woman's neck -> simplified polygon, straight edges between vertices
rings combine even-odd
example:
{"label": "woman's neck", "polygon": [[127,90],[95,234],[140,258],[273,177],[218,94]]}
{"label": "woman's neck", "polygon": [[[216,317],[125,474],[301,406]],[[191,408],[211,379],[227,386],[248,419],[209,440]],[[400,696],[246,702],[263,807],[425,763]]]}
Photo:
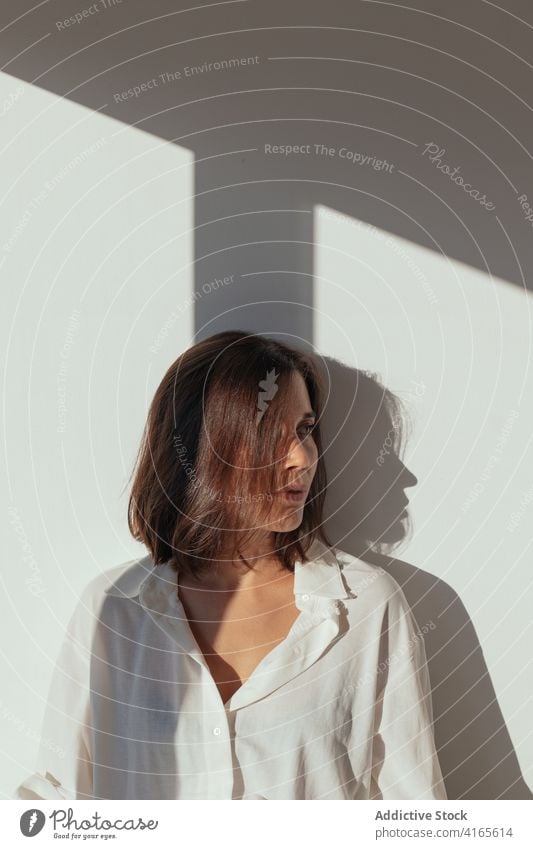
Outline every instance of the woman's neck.
{"label": "woman's neck", "polygon": [[251,589],[279,579],[285,577],[288,571],[284,566],[279,557],[271,548],[260,550],[258,546],[250,547],[241,551],[242,556],[247,560],[250,566],[235,557],[221,555],[211,563],[209,568],[197,579],[187,576],[182,582],[190,588],[196,588],[211,589],[223,591],[234,591],[238,589]]}

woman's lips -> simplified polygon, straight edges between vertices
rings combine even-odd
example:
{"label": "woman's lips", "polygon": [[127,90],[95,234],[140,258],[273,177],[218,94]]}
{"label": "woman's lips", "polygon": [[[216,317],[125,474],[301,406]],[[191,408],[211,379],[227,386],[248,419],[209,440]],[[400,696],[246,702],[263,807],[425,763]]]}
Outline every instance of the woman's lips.
{"label": "woman's lips", "polygon": [[285,489],[279,493],[282,498],[287,501],[291,503],[297,503],[304,502],[307,494],[305,490]]}

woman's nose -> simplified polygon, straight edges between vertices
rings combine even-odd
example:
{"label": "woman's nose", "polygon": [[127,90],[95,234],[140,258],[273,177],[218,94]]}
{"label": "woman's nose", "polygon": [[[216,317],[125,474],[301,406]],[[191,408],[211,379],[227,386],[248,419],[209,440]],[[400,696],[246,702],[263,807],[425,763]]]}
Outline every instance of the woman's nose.
{"label": "woman's nose", "polygon": [[309,460],[307,452],[302,442],[296,438],[292,443],[287,454],[286,461],[286,468],[296,467],[300,468],[304,468],[309,464]]}

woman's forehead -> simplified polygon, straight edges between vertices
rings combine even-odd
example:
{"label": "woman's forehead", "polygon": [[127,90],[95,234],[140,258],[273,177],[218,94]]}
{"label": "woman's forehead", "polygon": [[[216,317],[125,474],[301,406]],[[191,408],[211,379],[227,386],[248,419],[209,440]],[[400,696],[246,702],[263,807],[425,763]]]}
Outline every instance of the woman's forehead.
{"label": "woman's forehead", "polygon": [[306,383],[300,372],[296,371],[291,374],[290,379],[288,395],[288,398],[293,406],[302,414],[307,412],[312,413],[312,407]]}

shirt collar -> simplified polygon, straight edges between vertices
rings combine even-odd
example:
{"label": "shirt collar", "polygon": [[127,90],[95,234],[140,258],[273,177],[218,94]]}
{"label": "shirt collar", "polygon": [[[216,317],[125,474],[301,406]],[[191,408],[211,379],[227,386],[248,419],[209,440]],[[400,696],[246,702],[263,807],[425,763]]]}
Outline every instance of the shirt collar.
{"label": "shirt collar", "polygon": [[[294,595],[315,596],[337,599],[344,599],[352,597],[345,587],[339,561],[333,550],[319,540],[315,539],[307,555],[310,558],[308,562],[296,561],[294,569]],[[120,576],[104,591],[110,595],[132,598],[140,596],[144,585],[156,578],[161,579],[160,592],[164,594],[164,585],[168,589],[176,585],[176,571],[169,562],[155,566],[149,555],[131,562],[131,567],[123,569]]]}

